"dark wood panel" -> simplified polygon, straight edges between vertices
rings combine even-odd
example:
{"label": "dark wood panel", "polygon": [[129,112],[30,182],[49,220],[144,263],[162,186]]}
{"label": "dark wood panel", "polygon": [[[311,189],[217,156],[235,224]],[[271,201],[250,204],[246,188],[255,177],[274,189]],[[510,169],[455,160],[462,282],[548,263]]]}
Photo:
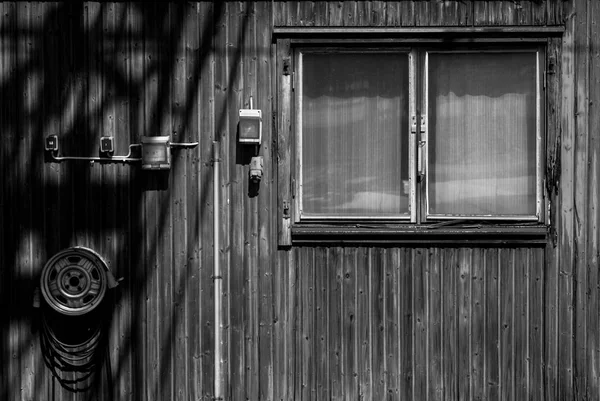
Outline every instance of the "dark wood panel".
{"label": "dark wood panel", "polygon": [[595,373],[600,371],[600,319],[598,312],[600,305],[600,276],[598,271],[600,251],[600,211],[595,200],[600,199],[600,190],[598,172],[600,168],[600,119],[598,98],[600,100],[600,75],[592,72],[600,69],[600,47],[594,39],[600,37],[600,3],[590,1],[588,10],[589,16],[588,20],[590,24],[589,32],[590,46],[590,75],[589,79],[590,91],[589,116],[589,125],[588,129],[589,139],[588,147],[589,151],[588,181],[587,186],[588,192],[586,196],[588,200],[587,209],[587,248],[588,259],[587,264],[588,274],[586,291],[588,295],[587,302],[587,315],[585,319],[587,323],[586,342],[585,348],[588,350],[586,371],[587,381],[587,396],[591,399],[600,399],[600,382],[596,380]]}
{"label": "dark wood panel", "polygon": [[516,2],[504,0],[500,1],[473,1],[473,21],[475,26],[492,25],[546,25],[546,5],[544,2],[528,1],[522,1]]}
{"label": "dark wood panel", "polygon": [[[297,248],[298,305],[294,312],[299,328],[295,337],[299,389],[295,397],[319,399],[337,394],[370,397],[378,393],[390,396],[421,397],[469,399],[478,395],[491,399],[510,398],[525,394],[540,394],[541,382],[532,383],[533,376],[539,378],[542,371],[542,345],[539,340],[541,317],[535,317],[534,307],[540,308],[544,249],[484,249],[452,248],[434,250],[418,249],[409,250],[366,248]],[[329,302],[327,322],[323,322],[322,303]],[[385,360],[379,368],[374,363],[382,349]],[[383,290],[380,298],[375,291],[381,285]],[[380,368],[385,372],[381,375],[375,374]]]}
{"label": "dark wood panel", "polygon": [[[220,214],[223,240],[221,250],[225,288],[224,358],[227,396],[254,399],[364,399],[598,398],[599,391],[598,298],[598,112],[600,81],[598,77],[597,1],[416,2],[411,1],[215,2],[143,5],[135,3],[2,3],[0,22],[3,50],[0,66],[0,123],[3,129],[0,162],[5,174],[0,182],[0,303],[5,313],[0,318],[0,399],[88,399],[61,389],[42,362],[31,296],[44,262],[58,250],[74,245],[92,246],[106,258],[114,274],[125,279],[110,297],[115,302],[109,334],[112,377],[101,376],[98,399],[183,399],[212,398],[214,382],[213,212]],[[271,58],[271,21],[280,26],[396,27],[427,26],[555,26],[567,17],[567,31],[561,39],[549,39],[547,75],[548,121],[547,136],[552,239],[544,252],[541,248],[381,247],[330,247],[277,249],[279,176],[289,177],[289,171],[273,169],[288,140],[292,110],[277,110],[278,132],[271,132],[271,97],[283,70]],[[62,154],[96,155],[99,135],[114,135],[117,154],[123,154],[143,135],[168,134],[175,140],[201,143],[194,149],[173,150],[173,168],[164,174],[140,171],[136,165],[77,162],[53,163],[44,160],[43,137],[59,134]],[[249,150],[236,145],[237,109],[247,105],[250,95],[263,111],[263,144],[258,151],[265,159],[265,177],[252,197],[247,175]],[[213,140],[222,140],[221,209],[214,212],[211,145]]]}

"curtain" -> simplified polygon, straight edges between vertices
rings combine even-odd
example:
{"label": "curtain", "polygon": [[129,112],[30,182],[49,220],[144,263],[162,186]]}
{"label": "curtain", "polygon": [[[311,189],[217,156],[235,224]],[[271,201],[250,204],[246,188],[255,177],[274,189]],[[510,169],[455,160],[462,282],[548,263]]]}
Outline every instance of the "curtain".
{"label": "curtain", "polygon": [[532,52],[483,53],[433,53],[429,55],[429,79],[428,186],[429,214],[469,216],[514,215],[535,215],[536,209],[536,54]]}
{"label": "curtain", "polygon": [[302,72],[301,123],[302,127],[301,140],[302,151],[301,158],[302,206],[304,216],[384,216],[408,214],[408,54],[342,52],[330,53],[303,53]]}

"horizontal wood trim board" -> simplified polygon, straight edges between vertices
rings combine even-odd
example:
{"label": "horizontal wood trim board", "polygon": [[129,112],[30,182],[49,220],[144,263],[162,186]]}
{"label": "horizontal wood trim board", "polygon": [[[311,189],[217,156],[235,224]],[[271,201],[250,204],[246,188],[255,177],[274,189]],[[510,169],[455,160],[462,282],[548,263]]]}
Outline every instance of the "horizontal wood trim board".
{"label": "horizontal wood trim board", "polygon": [[547,37],[560,36],[565,32],[564,27],[560,26],[544,27],[522,26],[513,26],[509,27],[435,27],[413,28],[398,28],[380,27],[382,28],[362,27],[274,27],[273,32],[273,38],[320,37],[401,37],[438,36],[442,35],[447,36],[466,36],[471,37],[476,35],[495,36],[509,36],[513,37],[519,35],[527,37]]}
{"label": "horizontal wood trim board", "polygon": [[412,228],[406,227],[384,227],[374,228],[365,226],[341,227],[315,226],[293,226],[292,231],[292,241],[294,245],[318,243],[340,244],[367,243],[387,243],[407,245],[418,244],[443,245],[447,244],[470,245],[474,244],[491,246],[509,244],[516,245],[521,244],[529,246],[545,245],[547,241],[547,226],[527,226],[493,227],[478,226],[462,227],[436,227],[432,226]]}

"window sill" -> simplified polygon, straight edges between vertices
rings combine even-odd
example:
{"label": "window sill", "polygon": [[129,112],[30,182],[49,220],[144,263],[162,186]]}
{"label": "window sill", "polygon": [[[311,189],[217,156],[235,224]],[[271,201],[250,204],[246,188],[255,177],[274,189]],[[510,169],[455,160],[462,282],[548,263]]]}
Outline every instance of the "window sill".
{"label": "window sill", "polygon": [[466,223],[449,226],[444,224],[420,225],[392,225],[358,224],[330,225],[304,224],[300,223],[292,226],[292,245],[306,245],[323,244],[327,245],[344,244],[367,245],[380,244],[391,244],[413,246],[427,245],[448,246],[478,246],[482,245],[493,246],[515,245],[526,246],[544,246],[548,240],[548,226],[540,224],[529,224],[493,225],[486,223]]}

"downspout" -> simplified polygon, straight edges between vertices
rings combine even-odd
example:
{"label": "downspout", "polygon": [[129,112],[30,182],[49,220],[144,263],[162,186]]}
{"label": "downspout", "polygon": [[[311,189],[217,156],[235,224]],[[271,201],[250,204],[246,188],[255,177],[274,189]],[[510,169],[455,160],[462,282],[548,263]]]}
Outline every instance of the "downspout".
{"label": "downspout", "polygon": [[220,237],[219,233],[220,227],[220,208],[219,195],[220,181],[219,183],[221,157],[220,146],[220,142],[213,140],[213,237],[214,241],[213,254],[214,271],[213,275],[214,285],[214,382],[214,400],[224,400],[223,395],[222,349],[222,281],[220,261]]}

